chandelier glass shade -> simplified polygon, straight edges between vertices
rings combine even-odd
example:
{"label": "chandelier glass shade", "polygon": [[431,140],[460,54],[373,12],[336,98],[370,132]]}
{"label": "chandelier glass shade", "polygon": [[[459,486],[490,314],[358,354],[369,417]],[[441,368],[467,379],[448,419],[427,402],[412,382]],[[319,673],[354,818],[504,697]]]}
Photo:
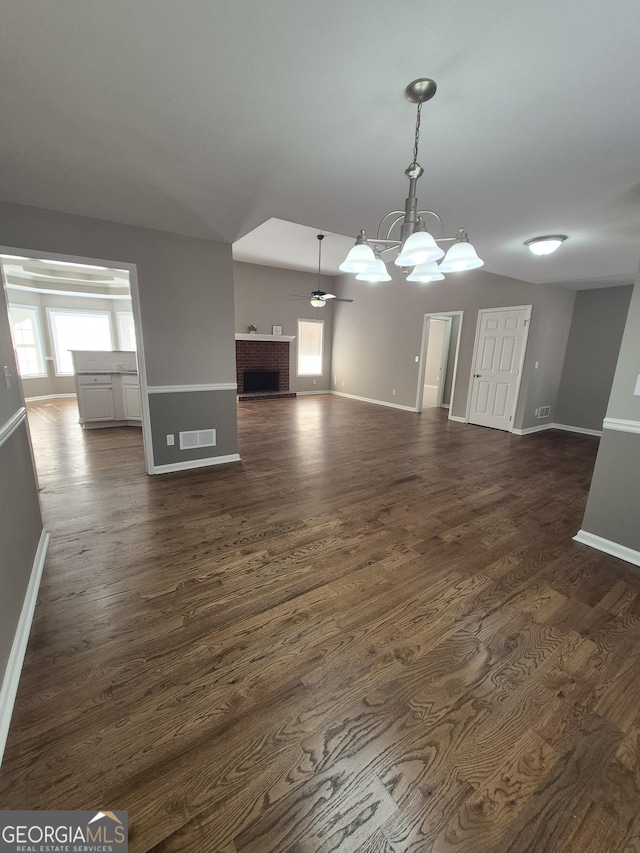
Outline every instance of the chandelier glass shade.
{"label": "chandelier glass shade", "polygon": [[357,280],[362,280],[372,282],[377,282],[390,281],[391,277],[387,270],[385,263],[380,257],[376,257],[373,266],[368,268],[355,276]]}
{"label": "chandelier glass shade", "polygon": [[424,230],[415,230],[406,240],[395,260],[396,265],[402,267],[411,267],[432,261],[436,261],[442,258],[445,253],[437,244],[431,234]]}
{"label": "chandelier glass shade", "polygon": [[[404,210],[392,210],[382,218],[375,238],[368,238],[364,230],[360,232],[353,247],[339,268],[342,272],[355,274],[358,280],[374,282],[392,280],[382,257],[385,253],[397,252],[394,263],[405,271],[408,281],[428,282],[443,279],[443,274],[475,269],[484,264],[469,241],[465,229],[460,228],[454,237],[444,237],[442,231],[442,220],[435,211],[418,209],[417,181],[424,172],[417,160],[422,105],[436,94],[436,82],[428,78],[420,78],[407,85],[404,96],[411,102],[417,104],[417,113],[412,161],[404,173],[409,178],[409,191]],[[440,236],[435,236],[427,231],[424,219],[428,214],[438,221]],[[446,254],[438,243],[452,243]],[[391,236],[399,228],[399,236]]]}
{"label": "chandelier glass shade", "polygon": [[455,242],[448,250],[443,260],[439,266],[440,272],[456,272],[470,270],[483,266],[483,261],[478,257],[474,248],[469,242]]}
{"label": "chandelier glass shade", "polygon": [[423,264],[416,265],[413,269],[407,276],[407,281],[414,281],[422,283],[426,283],[439,280],[444,280],[445,276],[442,273],[438,265],[434,260]]}
{"label": "chandelier glass shade", "polygon": [[339,269],[344,272],[354,273],[373,272],[376,268],[376,259],[372,248],[365,243],[359,243],[357,242],[348,254],[344,262],[340,265]]}

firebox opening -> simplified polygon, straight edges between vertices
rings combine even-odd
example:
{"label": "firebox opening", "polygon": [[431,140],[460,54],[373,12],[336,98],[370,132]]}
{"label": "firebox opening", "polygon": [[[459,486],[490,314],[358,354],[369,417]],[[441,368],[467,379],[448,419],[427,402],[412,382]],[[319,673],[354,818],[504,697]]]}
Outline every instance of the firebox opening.
{"label": "firebox opening", "polygon": [[244,393],[271,391],[279,391],[279,371],[261,370],[245,370],[243,373],[243,387]]}

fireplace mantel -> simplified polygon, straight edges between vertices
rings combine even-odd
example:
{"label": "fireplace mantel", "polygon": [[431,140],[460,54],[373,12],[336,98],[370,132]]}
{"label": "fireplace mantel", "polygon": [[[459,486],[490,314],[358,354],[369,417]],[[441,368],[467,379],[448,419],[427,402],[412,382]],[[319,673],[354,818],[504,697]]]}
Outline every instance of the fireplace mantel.
{"label": "fireplace mantel", "polygon": [[295,336],[265,334],[253,333],[235,333],[235,340],[252,341],[285,341],[290,342],[294,340]]}

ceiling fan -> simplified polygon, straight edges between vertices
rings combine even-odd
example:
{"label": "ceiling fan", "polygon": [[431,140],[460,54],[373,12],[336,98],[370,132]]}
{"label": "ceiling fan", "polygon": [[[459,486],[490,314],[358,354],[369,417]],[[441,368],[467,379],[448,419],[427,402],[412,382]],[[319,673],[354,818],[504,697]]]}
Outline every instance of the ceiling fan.
{"label": "ceiling fan", "polygon": [[327,301],[332,300],[339,302],[352,302],[355,300],[351,299],[338,297],[330,293],[325,292],[320,289],[321,269],[321,253],[322,241],[325,235],[323,234],[317,234],[318,244],[318,282],[317,289],[311,292],[310,296],[290,295],[294,299],[300,299],[309,300],[312,307],[320,308],[325,307]]}

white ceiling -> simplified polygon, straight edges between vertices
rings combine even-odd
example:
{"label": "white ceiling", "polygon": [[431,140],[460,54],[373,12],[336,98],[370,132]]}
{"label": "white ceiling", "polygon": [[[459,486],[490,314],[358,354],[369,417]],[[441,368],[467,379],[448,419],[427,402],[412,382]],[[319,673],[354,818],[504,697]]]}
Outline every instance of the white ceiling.
{"label": "white ceiling", "polygon": [[[313,271],[317,266],[317,231],[354,237],[362,227],[373,234],[384,212],[403,206],[408,183],[403,173],[410,160],[415,108],[402,98],[405,85],[420,75],[435,78],[439,92],[423,109],[420,161],[426,171],[419,184],[420,205],[440,212],[448,235],[464,226],[489,271],[526,280],[578,287],[633,282],[640,258],[640,64],[637,51],[640,13],[638,0],[526,0],[452,0],[448,3],[377,0],[180,0],[3,0],[0,36],[0,112],[3,126],[0,147],[0,199],[237,243],[236,258]],[[544,233],[568,233],[569,239],[553,257],[535,258],[523,246],[524,239]],[[326,238],[324,272],[336,272],[331,239]],[[268,222],[273,219],[304,226],[303,231]]]}
{"label": "white ceiling", "polygon": [[90,296],[95,298],[122,299],[130,298],[130,285],[128,271],[120,269],[90,266],[78,263],[63,262],[47,258],[26,258],[0,254],[0,263],[6,285],[10,292],[11,302],[18,298],[14,291],[29,291],[60,295]]}

